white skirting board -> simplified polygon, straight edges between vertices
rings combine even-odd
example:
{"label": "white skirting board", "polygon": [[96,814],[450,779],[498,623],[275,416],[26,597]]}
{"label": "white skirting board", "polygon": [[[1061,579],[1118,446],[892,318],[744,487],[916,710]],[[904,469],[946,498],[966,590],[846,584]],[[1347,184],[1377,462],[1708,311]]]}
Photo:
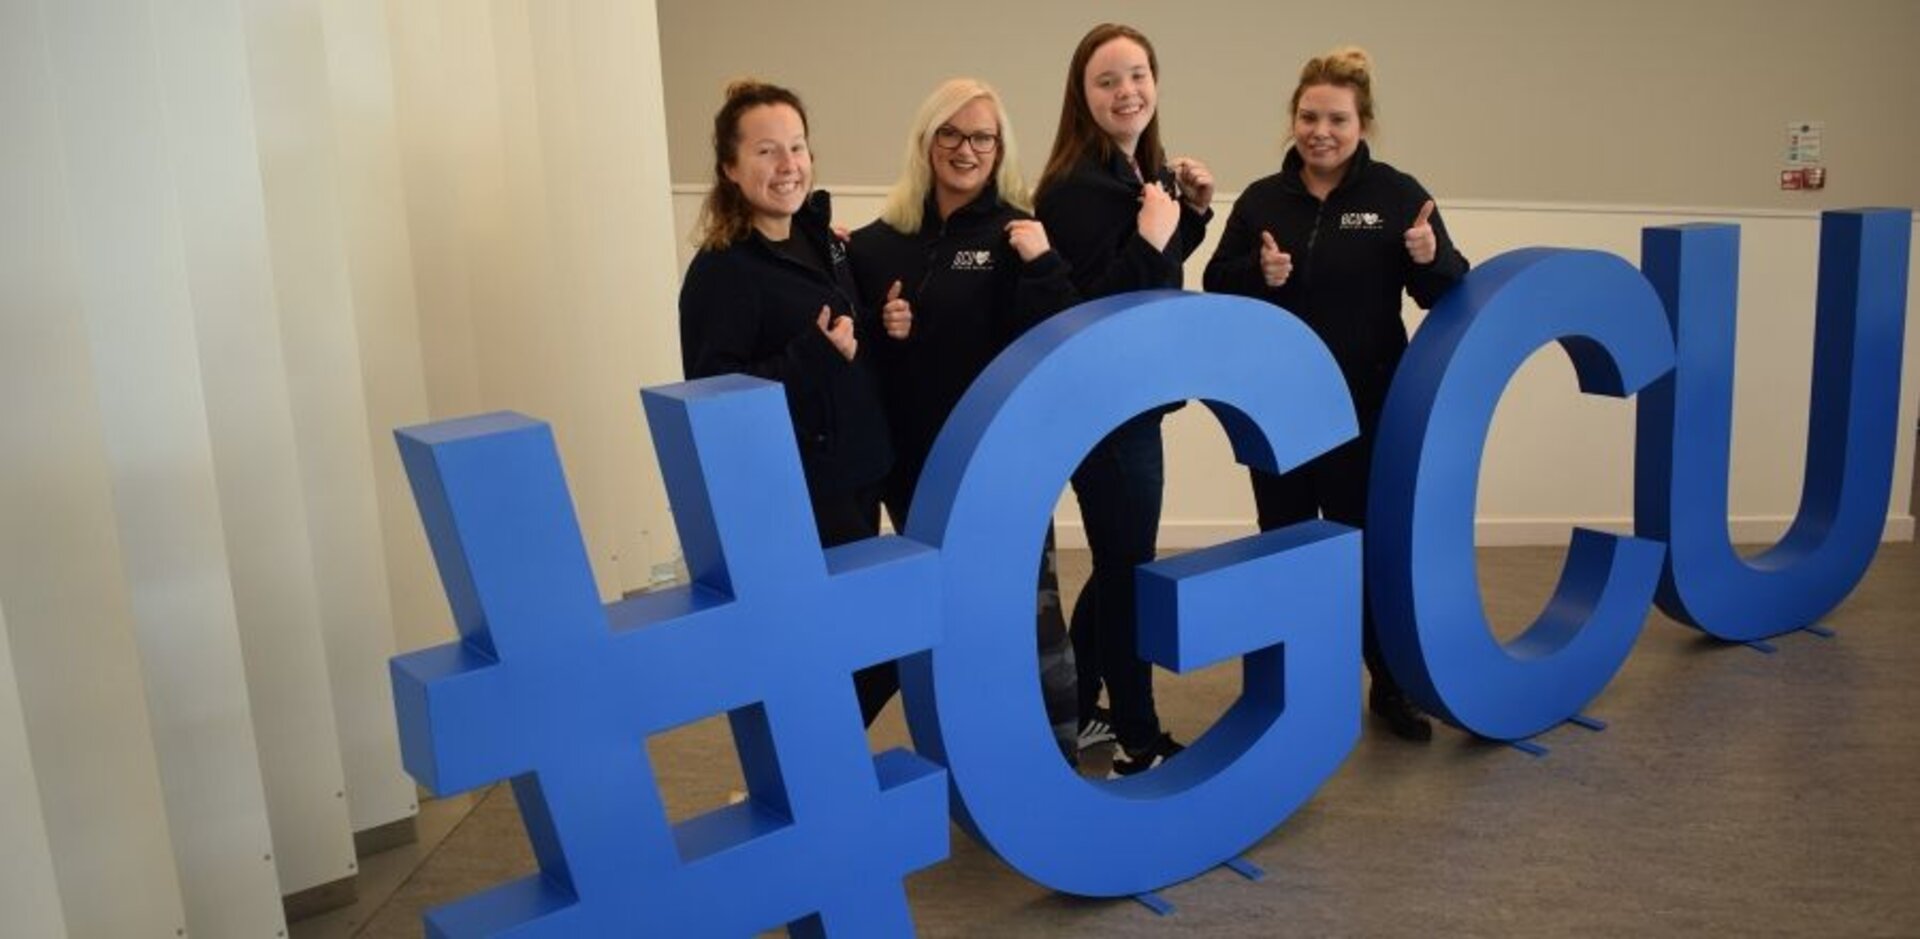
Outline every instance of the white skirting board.
{"label": "white skirting board", "polygon": [[[1632,532],[1632,520],[1625,518],[1597,519],[1481,519],[1476,523],[1475,544],[1481,547],[1538,546],[1566,545],[1571,528],[1580,527],[1623,534]],[[1210,546],[1256,533],[1251,522],[1222,521],[1162,520],[1159,543],[1162,550],[1186,550]],[[1738,545],[1770,545],[1784,535],[1793,519],[1786,517],[1730,519],[1728,525],[1730,541]],[[1913,541],[1915,536],[1915,518],[1909,514],[1889,517],[1883,530],[1882,541]],[[1056,543],[1063,548],[1086,548],[1084,528],[1077,519],[1056,521]]]}
{"label": "white skirting board", "polygon": [[7,847],[0,855],[0,934],[11,936],[60,937],[67,933],[45,826],[9,640],[4,608],[0,608],[0,795],[0,844]]}

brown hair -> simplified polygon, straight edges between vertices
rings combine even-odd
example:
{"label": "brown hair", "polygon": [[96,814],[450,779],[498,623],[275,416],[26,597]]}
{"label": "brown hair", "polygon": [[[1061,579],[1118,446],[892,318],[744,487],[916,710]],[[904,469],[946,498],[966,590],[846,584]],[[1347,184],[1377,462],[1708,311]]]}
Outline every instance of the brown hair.
{"label": "brown hair", "polygon": [[809,127],[806,110],[795,93],[783,87],[749,78],[730,82],[724,92],[724,102],[714,118],[712,140],[714,155],[714,179],[702,206],[695,228],[695,245],[706,250],[723,250],[747,237],[752,227],[752,209],[737,185],[726,176],[726,168],[733,163],[737,153],[740,119],[751,108],[768,105],[787,105],[799,115],[805,133]]}
{"label": "brown hair", "polygon": [[1305,90],[1310,87],[1324,85],[1353,89],[1357,111],[1363,130],[1370,130],[1374,122],[1374,106],[1371,88],[1371,58],[1364,49],[1353,45],[1344,45],[1336,48],[1321,56],[1310,59],[1302,68],[1297,86],[1293,93],[1289,110],[1289,120],[1298,113],[1299,102]]}
{"label": "brown hair", "polygon": [[[1097,154],[1102,160],[1110,159],[1115,149],[1113,142],[1093,120],[1085,92],[1085,72],[1092,57],[1102,46],[1116,39],[1129,39],[1146,51],[1150,71],[1157,83],[1159,78],[1156,52],[1146,36],[1131,26],[1104,22],[1090,30],[1079,43],[1070,61],[1061,113],[1051,152],[1036,191],[1042,192],[1066,177],[1081,160],[1090,154]],[[1139,139],[1134,156],[1143,179],[1152,182],[1167,161],[1160,141],[1157,99],[1155,113]]]}

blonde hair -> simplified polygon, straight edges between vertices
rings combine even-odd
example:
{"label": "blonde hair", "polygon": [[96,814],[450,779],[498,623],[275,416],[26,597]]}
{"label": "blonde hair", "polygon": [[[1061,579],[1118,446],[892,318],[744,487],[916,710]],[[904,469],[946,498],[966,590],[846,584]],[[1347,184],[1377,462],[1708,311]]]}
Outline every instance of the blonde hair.
{"label": "blonde hair", "polygon": [[928,155],[937,130],[971,102],[983,99],[990,102],[998,128],[999,143],[994,152],[995,166],[993,178],[1001,200],[1024,211],[1031,211],[1031,201],[1018,165],[1018,152],[1011,123],[1002,99],[990,85],[972,78],[953,78],[941,84],[921,103],[906,141],[902,173],[889,191],[880,219],[897,231],[910,234],[918,232],[923,224],[925,202],[933,184],[933,169]]}
{"label": "blonde hair", "polygon": [[727,177],[726,170],[737,157],[740,120],[747,111],[759,106],[787,106],[799,116],[804,134],[808,127],[807,113],[798,96],[787,88],[750,78],[733,80],[725,87],[723,104],[715,116],[711,140],[714,156],[713,181],[703,203],[695,226],[694,243],[704,250],[721,251],[746,238],[752,229],[752,209],[738,186]]}
{"label": "blonde hair", "polygon": [[1308,61],[1301,70],[1298,84],[1292,95],[1288,119],[1297,114],[1301,95],[1310,87],[1323,85],[1350,88],[1354,92],[1356,108],[1363,129],[1371,130],[1374,123],[1374,105],[1371,86],[1372,76],[1371,58],[1365,50],[1355,45],[1343,45]]}

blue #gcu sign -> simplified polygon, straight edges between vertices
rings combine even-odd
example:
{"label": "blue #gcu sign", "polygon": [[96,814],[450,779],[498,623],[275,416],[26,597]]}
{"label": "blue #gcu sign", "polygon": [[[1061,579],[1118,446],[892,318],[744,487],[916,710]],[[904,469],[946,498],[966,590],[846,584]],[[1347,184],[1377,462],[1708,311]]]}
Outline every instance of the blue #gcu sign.
{"label": "blue #gcu sign", "polygon": [[[503,413],[402,430],[399,442],[462,640],[397,658],[391,664],[406,768],[439,796],[510,778],[541,872],[430,912],[432,936],[741,935],[789,924],[795,935],[908,935],[913,927],[901,879],[946,857],[948,813],[1025,877],[1065,893],[1111,897],[1159,889],[1229,860],[1282,823],[1336,768],[1357,741],[1361,590],[1372,591],[1388,665],[1422,707],[1472,734],[1517,742],[1576,716],[1622,666],[1653,602],[1681,622],[1733,642],[1809,627],[1855,587],[1880,539],[1891,486],[1911,223],[1908,210],[1831,212],[1823,220],[1807,469],[1800,513],[1776,548],[1745,561],[1728,545],[1726,519],[1738,230],[1725,225],[1648,229],[1641,270],[1606,252],[1529,248],[1477,268],[1424,322],[1394,382],[1379,433],[1368,534],[1319,521],[1235,541],[1142,567],[1140,654],[1177,673],[1240,657],[1244,693],[1182,757],[1149,774],[1112,783],[1083,780],[1060,759],[1044,719],[1032,650],[1032,568],[1055,500],[1082,454],[1124,418],[1169,401],[1203,400],[1227,431],[1239,462],[1279,471],[1315,457],[1355,433],[1353,409],[1331,355],[1301,323],[1245,298],[1154,291],[1087,303],[1036,328],[992,364],[958,408],[930,458],[906,535],[820,550],[779,386],[734,376],[647,390],[643,396],[693,580],[690,586],[601,605],[549,429]],[[1571,355],[1583,392],[1638,397],[1634,537],[1577,531],[1554,599],[1519,638],[1498,642],[1481,613],[1471,547],[1479,458],[1498,399],[1523,360],[1551,341]],[[645,745],[646,737],[720,712],[729,715],[751,799],[670,825]],[[915,752],[869,752],[849,674],[899,659]],[[1135,850],[1107,852],[1083,833],[1125,829]]]}

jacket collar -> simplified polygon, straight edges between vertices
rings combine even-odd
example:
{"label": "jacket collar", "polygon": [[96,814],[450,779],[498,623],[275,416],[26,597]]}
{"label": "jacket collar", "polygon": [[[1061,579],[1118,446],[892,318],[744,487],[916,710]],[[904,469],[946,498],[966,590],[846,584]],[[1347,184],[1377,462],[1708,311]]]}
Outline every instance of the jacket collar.
{"label": "jacket collar", "polygon": [[[1289,147],[1284,159],[1281,174],[1281,182],[1286,191],[1310,196],[1303,180],[1304,161],[1296,147]],[[1364,139],[1359,142],[1354,154],[1350,159],[1346,173],[1333,191],[1337,192],[1350,188],[1372,165],[1368,143]]]}
{"label": "jacket collar", "polygon": [[[827,191],[815,190],[809,194],[790,221],[789,239],[796,237],[811,237],[821,232],[830,232],[831,198]],[[750,225],[748,239],[771,251],[773,242],[756,227]]]}
{"label": "jacket collar", "polygon": [[990,218],[1001,202],[995,180],[989,179],[986,185],[973,199],[956,209],[952,215],[943,222],[939,214],[936,193],[930,188],[923,205],[921,227],[922,233],[937,233],[944,229],[948,230],[982,218]]}

